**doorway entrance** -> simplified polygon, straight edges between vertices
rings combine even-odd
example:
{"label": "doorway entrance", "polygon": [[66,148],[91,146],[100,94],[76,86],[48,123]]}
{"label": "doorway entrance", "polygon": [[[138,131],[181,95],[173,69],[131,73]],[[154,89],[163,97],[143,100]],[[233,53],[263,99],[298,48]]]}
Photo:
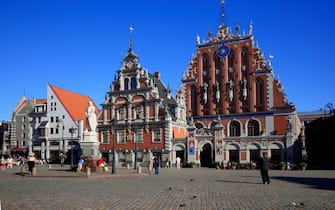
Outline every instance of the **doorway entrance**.
{"label": "doorway entrance", "polygon": [[201,167],[210,167],[212,163],[212,154],[211,156],[212,152],[211,145],[208,143],[204,145],[201,152],[200,153],[200,157]]}
{"label": "doorway entrance", "polygon": [[[186,156],[186,152],[184,146],[182,145],[175,145],[175,158],[179,157],[180,159],[181,167],[185,166],[185,165],[187,162]],[[173,165],[171,166],[176,166],[176,159],[174,159],[174,162],[170,163]]]}
{"label": "doorway entrance", "polygon": [[235,162],[239,163],[239,151],[237,150],[229,150],[229,161],[231,162]]}
{"label": "doorway entrance", "polygon": [[256,163],[259,158],[259,154],[260,154],[259,150],[250,150],[250,162],[255,162]]}

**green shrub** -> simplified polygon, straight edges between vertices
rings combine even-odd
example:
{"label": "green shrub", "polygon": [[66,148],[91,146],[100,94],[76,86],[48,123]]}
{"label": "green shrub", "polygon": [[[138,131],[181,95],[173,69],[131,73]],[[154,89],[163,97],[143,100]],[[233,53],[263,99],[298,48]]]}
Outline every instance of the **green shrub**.
{"label": "green shrub", "polygon": [[238,162],[232,161],[231,164],[231,166],[237,166],[238,164]]}
{"label": "green shrub", "polygon": [[282,168],[286,167],[286,163],[284,162],[279,162],[279,167]]}
{"label": "green shrub", "polygon": [[197,165],[196,164],[195,162],[191,162],[187,165],[189,165],[189,167],[193,168]]}
{"label": "green shrub", "polygon": [[302,167],[306,168],[307,167],[307,163],[305,162],[301,162],[300,161],[299,166]]}

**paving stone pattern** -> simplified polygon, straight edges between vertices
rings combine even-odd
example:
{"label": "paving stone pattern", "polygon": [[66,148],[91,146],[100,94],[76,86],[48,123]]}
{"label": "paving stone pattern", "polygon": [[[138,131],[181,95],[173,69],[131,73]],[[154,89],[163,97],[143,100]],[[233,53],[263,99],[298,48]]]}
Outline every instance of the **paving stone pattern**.
{"label": "paving stone pattern", "polygon": [[63,209],[83,210],[104,209],[193,209],[328,209],[335,209],[335,171],[270,171],[271,184],[262,184],[259,170],[217,170],[210,168],[184,168],[179,170],[175,168],[161,168],[159,175],[150,175],[146,169],[142,169],[143,174],[136,174],[134,170],[117,169],[117,174],[113,175],[109,172],[92,173],[88,178],[85,172],[78,173],[67,170],[56,165],[52,165],[52,170],[48,170],[46,166],[38,165],[36,177],[26,174],[20,175],[20,168],[16,167],[12,169],[0,172],[0,190],[1,210],[30,209],[38,210],[43,209],[54,210]]}

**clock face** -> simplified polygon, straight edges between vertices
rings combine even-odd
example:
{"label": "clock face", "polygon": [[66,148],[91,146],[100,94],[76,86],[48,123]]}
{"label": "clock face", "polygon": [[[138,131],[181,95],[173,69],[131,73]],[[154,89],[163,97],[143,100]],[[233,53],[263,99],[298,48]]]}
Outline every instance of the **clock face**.
{"label": "clock face", "polygon": [[223,58],[229,54],[229,50],[230,51],[228,46],[224,45],[223,45],[219,47],[217,53],[218,56],[222,58]]}

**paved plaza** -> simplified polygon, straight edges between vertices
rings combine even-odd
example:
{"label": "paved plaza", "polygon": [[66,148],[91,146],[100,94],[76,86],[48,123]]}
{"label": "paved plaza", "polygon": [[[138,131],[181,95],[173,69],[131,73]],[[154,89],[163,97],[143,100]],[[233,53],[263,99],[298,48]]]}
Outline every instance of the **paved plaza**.
{"label": "paved plaza", "polygon": [[271,184],[262,184],[259,170],[217,170],[210,168],[184,168],[179,170],[175,168],[161,168],[159,175],[149,175],[147,169],[143,169],[142,174],[138,174],[131,170],[117,168],[117,174],[113,175],[108,172],[92,173],[88,178],[84,172],[78,174],[55,165],[49,171],[47,165],[39,165],[37,169],[37,175],[21,174],[19,167],[0,172],[0,190],[1,210],[28,209],[52,209],[78,209],[82,210],[103,209],[238,209],[335,209],[335,171],[316,171],[312,170],[300,171],[282,171],[274,170],[270,171]]}

